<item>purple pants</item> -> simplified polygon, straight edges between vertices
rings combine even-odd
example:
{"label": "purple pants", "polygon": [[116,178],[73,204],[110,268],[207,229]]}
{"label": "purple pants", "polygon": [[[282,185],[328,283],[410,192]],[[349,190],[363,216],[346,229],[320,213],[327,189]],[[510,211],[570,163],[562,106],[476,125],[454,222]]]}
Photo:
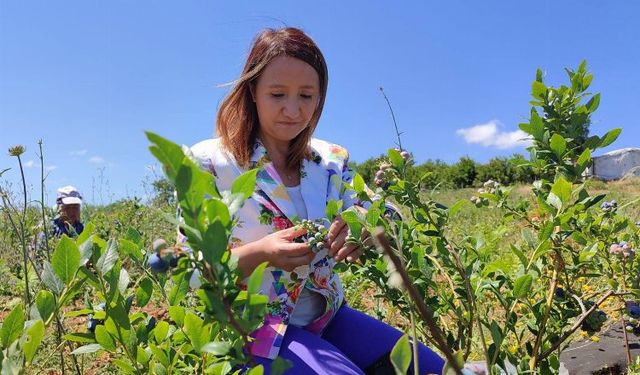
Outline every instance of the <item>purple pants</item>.
{"label": "purple pants", "polygon": [[[385,323],[347,306],[343,305],[326,329],[322,336],[318,336],[299,327],[289,326],[285,334],[279,355],[292,362],[293,367],[286,371],[285,375],[308,374],[325,374],[329,375],[342,374],[364,374],[363,370],[371,366],[384,355],[388,355],[391,350],[403,333]],[[420,343],[418,347],[418,365],[421,374],[441,374],[445,362],[439,356],[424,345]],[[271,360],[255,356],[256,363],[265,366],[265,374],[269,374]],[[409,373],[413,373],[412,365]]]}

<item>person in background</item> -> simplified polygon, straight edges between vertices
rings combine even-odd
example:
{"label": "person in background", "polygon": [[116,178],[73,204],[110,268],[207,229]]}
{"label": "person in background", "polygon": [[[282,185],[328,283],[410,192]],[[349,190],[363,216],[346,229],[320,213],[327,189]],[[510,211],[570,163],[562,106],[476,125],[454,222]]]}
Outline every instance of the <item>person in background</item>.
{"label": "person in background", "polygon": [[84,226],[81,220],[82,197],[79,192],[74,186],[68,185],[58,189],[56,202],[58,210],[58,216],[53,219],[53,236],[59,237],[65,234],[69,237],[75,237],[83,232]]}

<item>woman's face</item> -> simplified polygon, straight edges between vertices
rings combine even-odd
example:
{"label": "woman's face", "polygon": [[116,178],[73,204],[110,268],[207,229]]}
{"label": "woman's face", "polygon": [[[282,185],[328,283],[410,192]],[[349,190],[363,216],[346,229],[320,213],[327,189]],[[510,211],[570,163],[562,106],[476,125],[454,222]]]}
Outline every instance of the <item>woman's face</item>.
{"label": "woman's face", "polygon": [[264,141],[278,143],[291,141],[307,127],[319,103],[319,76],[312,66],[301,60],[287,56],[279,56],[269,63],[259,78],[255,87],[252,91],[253,98],[256,104],[260,125],[260,134]]}

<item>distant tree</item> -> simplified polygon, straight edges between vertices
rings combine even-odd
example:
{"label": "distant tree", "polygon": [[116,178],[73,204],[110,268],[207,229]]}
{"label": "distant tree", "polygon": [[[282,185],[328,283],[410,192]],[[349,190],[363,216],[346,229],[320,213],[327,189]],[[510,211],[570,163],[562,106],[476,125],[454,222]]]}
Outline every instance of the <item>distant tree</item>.
{"label": "distant tree", "polygon": [[154,196],[151,204],[158,205],[173,205],[176,203],[174,193],[175,189],[171,181],[166,178],[162,177],[152,182],[152,186],[154,190]]}
{"label": "distant tree", "polygon": [[465,156],[461,158],[456,164],[451,167],[451,181],[454,187],[459,188],[463,188],[468,187],[473,185],[475,181],[477,173],[476,168],[476,162],[470,158]]}

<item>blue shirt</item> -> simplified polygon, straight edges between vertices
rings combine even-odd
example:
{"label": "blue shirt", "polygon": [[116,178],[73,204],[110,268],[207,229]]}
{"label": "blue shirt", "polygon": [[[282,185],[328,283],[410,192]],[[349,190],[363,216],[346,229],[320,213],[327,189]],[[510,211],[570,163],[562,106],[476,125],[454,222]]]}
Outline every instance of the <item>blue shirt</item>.
{"label": "blue shirt", "polygon": [[84,225],[80,222],[78,222],[70,228],[67,223],[63,222],[60,217],[58,217],[52,221],[53,227],[53,234],[55,237],[59,237],[65,234],[69,237],[73,238],[82,233],[84,229]]}

